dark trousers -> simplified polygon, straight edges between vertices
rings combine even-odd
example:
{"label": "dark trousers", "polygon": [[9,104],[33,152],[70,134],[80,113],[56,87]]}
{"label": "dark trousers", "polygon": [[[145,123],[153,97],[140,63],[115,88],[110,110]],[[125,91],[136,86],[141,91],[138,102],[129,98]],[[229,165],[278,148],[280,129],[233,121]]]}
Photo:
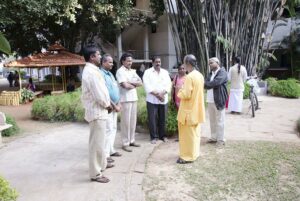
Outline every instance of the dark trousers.
{"label": "dark trousers", "polygon": [[166,135],[165,129],[166,123],[167,105],[166,103],[165,105],[159,104],[154,104],[147,102],[148,121],[148,125],[150,133],[150,136],[151,140],[158,138],[162,140]]}

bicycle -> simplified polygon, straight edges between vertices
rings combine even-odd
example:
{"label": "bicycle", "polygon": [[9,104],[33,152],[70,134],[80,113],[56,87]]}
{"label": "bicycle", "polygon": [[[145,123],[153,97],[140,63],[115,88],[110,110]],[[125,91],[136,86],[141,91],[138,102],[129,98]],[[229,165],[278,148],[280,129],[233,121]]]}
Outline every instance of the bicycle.
{"label": "bicycle", "polygon": [[248,82],[250,86],[250,90],[249,95],[250,103],[249,110],[251,107],[252,115],[253,119],[255,116],[255,111],[259,109],[259,105],[257,95],[255,94],[254,87],[255,87],[254,83],[258,84],[257,83],[255,79],[257,78],[255,77],[249,77],[248,81],[246,82]]}

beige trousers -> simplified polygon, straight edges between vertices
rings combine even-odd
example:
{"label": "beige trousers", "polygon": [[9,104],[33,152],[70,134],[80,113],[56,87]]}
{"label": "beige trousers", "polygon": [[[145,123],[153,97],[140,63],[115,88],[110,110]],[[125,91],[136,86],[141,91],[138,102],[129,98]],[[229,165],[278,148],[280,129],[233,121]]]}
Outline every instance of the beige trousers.
{"label": "beige trousers", "polygon": [[222,141],[224,142],[225,140],[224,135],[225,135],[224,131],[225,115],[225,109],[221,110],[217,110],[217,109],[214,103],[208,103],[208,110],[210,122],[211,133],[211,137],[213,140]]}
{"label": "beige trousers", "polygon": [[116,112],[110,112],[112,113],[108,114],[108,118],[106,122],[106,140],[105,147],[106,157],[108,157],[116,152],[114,148],[114,144],[117,131],[117,117],[118,113]]}
{"label": "beige trousers", "polygon": [[96,178],[97,175],[101,175],[101,170],[105,170],[107,163],[105,151],[105,145],[106,123],[106,119],[96,119],[98,120],[91,121],[89,124],[90,129],[89,144],[89,170],[90,178]]}
{"label": "beige trousers", "polygon": [[122,108],[121,115],[121,133],[123,146],[127,146],[131,143],[135,142],[135,133],[137,117],[137,102],[135,101],[133,102],[125,102],[121,103]]}

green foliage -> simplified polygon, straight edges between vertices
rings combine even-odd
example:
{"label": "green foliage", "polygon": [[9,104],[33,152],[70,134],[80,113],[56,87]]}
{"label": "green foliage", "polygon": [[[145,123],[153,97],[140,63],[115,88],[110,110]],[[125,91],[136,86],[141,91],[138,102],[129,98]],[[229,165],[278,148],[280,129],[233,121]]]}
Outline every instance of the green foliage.
{"label": "green foliage", "polygon": [[17,190],[12,189],[9,184],[4,178],[0,176],[0,200],[3,201],[13,201],[17,200],[18,195],[16,191]]}
{"label": "green foliage", "polygon": [[141,125],[145,127],[147,127],[148,122],[146,102],[146,95],[145,91],[143,87],[138,87],[140,88],[137,88],[138,99],[138,103],[137,110],[138,110],[137,115],[137,122]]}
{"label": "green foliage", "polygon": [[25,79],[26,77],[26,73],[27,75],[26,71],[22,70],[21,69],[20,74],[22,79]]}
{"label": "green foliage", "polygon": [[5,53],[6,54],[11,54],[11,48],[9,43],[2,33],[0,31],[0,51]]}
{"label": "green foliage", "polygon": [[266,79],[268,87],[274,86],[277,82],[277,78],[271,77],[270,77]]}
{"label": "green foliage", "polygon": [[32,109],[31,114],[34,119],[46,120],[51,121],[84,121],[84,110],[82,106],[80,98],[81,93],[80,91],[76,91],[74,92],[56,96],[48,96],[34,100],[32,107]]}
{"label": "green foliage", "polygon": [[[249,97],[250,89],[250,85],[247,83],[245,83],[244,86],[243,99],[248,99]],[[230,83],[230,80],[227,84],[227,89],[229,93],[230,91],[231,81]]]}
{"label": "green foliage", "polygon": [[176,108],[175,105],[170,102],[169,101],[168,107],[168,111],[166,123],[166,130],[167,134],[171,136],[172,135],[178,133],[178,128],[177,113],[178,113]]}
{"label": "green foliage", "polygon": [[153,12],[153,15],[154,13],[156,19],[162,15],[163,15],[163,14],[165,10],[165,8],[164,1],[160,0],[150,0],[150,7]]}
{"label": "green foliage", "polygon": [[245,86],[243,94],[243,99],[248,99],[249,97],[250,89],[250,85],[247,83],[245,83],[244,88]]}
{"label": "green foliage", "polygon": [[[137,90],[139,100],[138,101],[138,108],[137,123],[146,128],[148,127],[148,120],[146,102],[146,94],[143,87],[139,87]],[[167,117],[166,122],[166,130],[167,134],[171,136],[172,135],[178,132],[177,123],[177,111],[174,105],[169,101]]]}
{"label": "green foliage", "polygon": [[276,82],[276,84],[272,83],[274,84],[270,86],[270,91],[272,95],[277,96],[291,98],[299,98],[300,96],[300,86],[297,82],[297,80],[293,79],[289,79],[287,80],[280,80]]}
{"label": "green foliage", "polygon": [[2,131],[2,136],[6,136],[7,137],[18,134],[18,133],[20,130],[20,129],[17,124],[14,118],[6,114],[5,117],[6,115],[6,122],[7,124],[11,124],[13,126],[9,128]]}
{"label": "green foliage", "polygon": [[[83,45],[92,41],[95,36],[101,37],[106,36],[108,37],[115,36],[116,31],[127,24],[128,17],[132,8],[132,0],[126,0],[119,1],[113,0],[100,0],[96,1],[74,0],[2,0],[0,3],[0,30],[5,34],[13,49],[17,51],[21,55],[27,55],[35,51],[40,51],[41,47],[46,47],[56,41],[61,41],[65,47],[71,51],[75,51],[76,42],[81,41]],[[110,34],[106,33],[108,29]],[[102,39],[107,40],[107,38]]]}
{"label": "green foliage", "polygon": [[227,50],[231,50],[232,48],[231,42],[227,39],[222,36],[217,36],[216,39],[216,43],[219,43],[223,45],[223,49],[226,51]]}
{"label": "green foliage", "polygon": [[21,103],[25,103],[29,101],[32,101],[34,98],[34,93],[32,91],[25,88],[21,89],[21,97],[20,101]]}

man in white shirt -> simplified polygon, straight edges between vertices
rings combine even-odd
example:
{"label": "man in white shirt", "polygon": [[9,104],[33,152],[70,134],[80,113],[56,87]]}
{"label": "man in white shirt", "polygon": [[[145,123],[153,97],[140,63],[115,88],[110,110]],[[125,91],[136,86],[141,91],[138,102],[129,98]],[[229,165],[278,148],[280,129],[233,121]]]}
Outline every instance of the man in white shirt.
{"label": "man in white shirt", "polygon": [[151,144],[155,144],[157,139],[164,140],[162,141],[167,142],[166,134],[165,129],[167,113],[168,93],[170,93],[171,87],[171,80],[169,74],[167,70],[161,68],[161,58],[156,56],[152,60],[153,67],[150,68],[145,71],[143,78],[144,85],[146,93],[146,97],[148,116],[148,123],[150,134]]}
{"label": "man in white shirt", "polygon": [[130,53],[125,53],[121,56],[120,63],[123,65],[118,69],[116,74],[117,80],[120,86],[120,101],[122,109],[121,114],[121,133],[123,146],[122,147],[123,151],[132,152],[129,146],[136,147],[140,147],[140,145],[135,142],[135,134],[137,115],[137,100],[138,100],[136,88],[142,85],[142,79],[137,75],[135,70],[131,69],[133,57]]}
{"label": "man in white shirt", "polygon": [[102,171],[106,168],[114,167],[111,163],[107,163],[105,151],[105,145],[106,123],[108,112],[111,110],[109,93],[106,87],[105,82],[99,70],[98,66],[100,63],[101,56],[97,47],[89,46],[84,48],[83,52],[86,63],[83,71],[82,78],[82,94],[81,98],[83,105],[85,109],[85,119],[89,124],[90,129],[89,144],[89,172],[91,181],[97,181],[95,182],[105,183],[110,182],[108,178],[102,175],[101,171]]}

